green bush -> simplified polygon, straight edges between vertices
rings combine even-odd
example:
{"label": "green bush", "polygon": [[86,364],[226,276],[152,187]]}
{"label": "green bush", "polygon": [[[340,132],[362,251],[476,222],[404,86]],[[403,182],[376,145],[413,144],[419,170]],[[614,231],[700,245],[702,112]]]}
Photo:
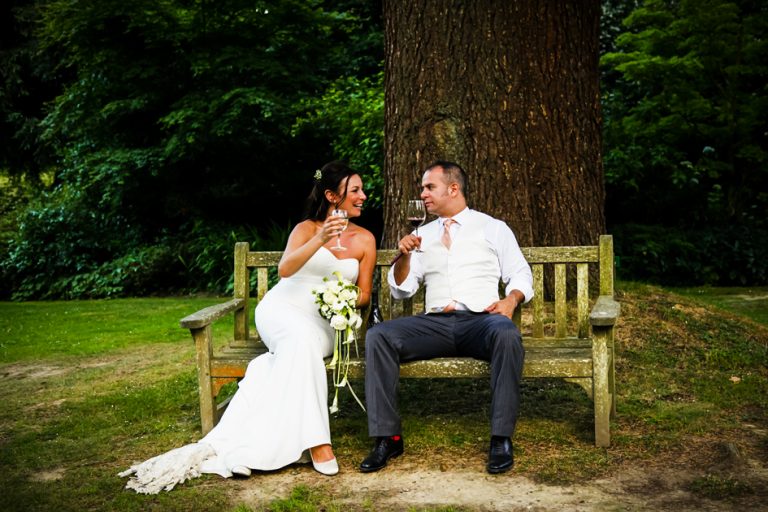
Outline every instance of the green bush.
{"label": "green bush", "polygon": [[[61,208],[56,215],[49,207],[36,212],[28,212],[19,234],[10,241],[8,254],[1,262],[3,271],[0,281],[12,300],[51,299],[72,299],[139,296],[168,293],[187,293],[200,292],[226,294],[232,293],[233,249],[235,241],[248,241],[255,250],[282,250],[290,229],[273,224],[261,236],[253,227],[233,227],[219,224],[198,222],[152,242],[128,246],[125,240],[110,243],[109,230],[120,228],[113,223],[83,223],[81,219],[73,219],[69,208]],[[83,229],[83,224],[93,229]]]}
{"label": "green bush", "polygon": [[616,226],[611,230],[614,236],[618,275],[624,279],[640,280],[667,285],[762,285],[768,283],[768,246],[765,242],[768,238],[768,229],[752,226],[714,227],[686,229],[655,225],[624,224]]}
{"label": "green bush", "polygon": [[382,172],[384,156],[383,146],[384,140],[384,74],[382,70],[373,78],[343,77],[332,83],[321,98],[311,98],[302,102],[307,114],[297,119],[292,131],[294,135],[303,132],[326,133],[332,141],[333,152],[338,158],[346,160],[351,166],[362,174],[369,199],[367,208],[380,208],[383,204],[384,179]]}
{"label": "green bush", "polygon": [[92,271],[59,278],[52,285],[47,296],[66,299],[101,298],[121,296],[136,296],[147,295],[168,288],[173,288],[173,276],[179,274],[179,267],[168,247],[159,246],[140,247],[131,251],[126,255],[105,263]]}
{"label": "green bush", "polygon": [[121,215],[107,215],[91,207],[86,199],[79,192],[60,188],[52,194],[42,194],[41,200],[32,204],[20,217],[18,231],[7,243],[7,250],[2,258],[4,290],[12,290],[11,295],[13,299],[52,298],[57,281],[63,277],[93,272],[117,255],[126,253],[130,247],[138,245],[138,231]]}
{"label": "green bush", "polygon": [[202,291],[229,294],[233,291],[233,273],[234,267],[233,250],[235,242],[249,242],[252,250],[284,250],[291,227],[282,227],[273,223],[262,236],[254,229],[249,227],[229,228],[221,225],[196,223],[192,228],[189,234],[178,246],[178,259],[183,265],[187,288],[191,291]]}

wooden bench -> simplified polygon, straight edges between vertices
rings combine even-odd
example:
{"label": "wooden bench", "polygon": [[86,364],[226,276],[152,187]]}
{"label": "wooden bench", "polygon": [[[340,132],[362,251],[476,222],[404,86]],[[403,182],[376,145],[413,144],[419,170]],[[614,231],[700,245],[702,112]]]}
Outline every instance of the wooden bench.
{"label": "wooden bench", "polygon": [[[524,377],[564,378],[583,387],[594,403],[595,444],[604,448],[610,445],[609,419],[615,412],[614,329],[620,307],[614,300],[614,269],[612,236],[603,235],[596,246],[548,247],[521,248],[533,271],[535,298],[515,312],[514,319],[522,332],[525,351]],[[253,309],[269,288],[270,270],[278,265],[282,252],[250,252],[248,243],[236,243],[234,253],[234,299],[206,308],[182,319],[179,325],[190,330],[196,346],[202,432],[207,434],[216,423],[227,401],[217,404],[215,400],[223,385],[243,377],[247,364],[256,356],[266,350],[252,326]],[[441,358],[402,364],[400,377],[419,378],[470,377],[489,377],[489,363],[469,358]],[[384,320],[413,314],[414,306],[423,308],[423,290],[412,299],[397,301],[392,299],[386,276],[396,250],[378,250],[376,271],[380,273],[379,306]],[[212,339],[212,323],[228,314],[234,314],[234,338],[219,350],[214,350]],[[353,378],[363,378],[364,360],[354,360],[350,371]],[[553,300],[545,301],[545,281],[549,283]],[[255,271],[255,295],[251,295],[251,273]],[[598,277],[590,294],[590,275]],[[368,318],[369,311],[363,311],[363,318]]]}

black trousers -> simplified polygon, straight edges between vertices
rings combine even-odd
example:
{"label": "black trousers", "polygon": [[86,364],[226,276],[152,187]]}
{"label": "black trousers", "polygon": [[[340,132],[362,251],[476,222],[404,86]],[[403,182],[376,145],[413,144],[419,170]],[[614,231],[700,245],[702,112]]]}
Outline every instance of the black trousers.
{"label": "black trousers", "polygon": [[491,408],[491,435],[511,437],[514,432],[520,401],[520,383],[522,376],[524,353],[519,330],[512,320],[502,315],[458,311],[450,313],[425,314],[386,321],[373,327],[366,333],[366,360],[365,389],[370,437],[380,437],[402,434],[401,423],[397,402],[400,363],[441,357],[466,356],[490,362],[492,399]]}

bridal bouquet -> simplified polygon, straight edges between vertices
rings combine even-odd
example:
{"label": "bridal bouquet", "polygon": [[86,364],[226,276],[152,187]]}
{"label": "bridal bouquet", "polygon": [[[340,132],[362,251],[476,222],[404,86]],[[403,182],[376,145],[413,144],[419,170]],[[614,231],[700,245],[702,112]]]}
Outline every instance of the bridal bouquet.
{"label": "bridal bouquet", "polygon": [[359,289],[355,284],[344,278],[339,271],[333,273],[334,279],[324,278],[324,287],[312,290],[321,316],[329,321],[335,332],[334,349],[332,358],[327,367],[333,370],[333,381],[336,392],[329,412],[334,413],[338,411],[338,396],[339,388],[348,387],[352,395],[360,406],[365,410],[363,404],[354,392],[348,379],[351,354],[351,346],[354,341],[356,355],[357,349],[356,329],[362,325],[362,317],[358,314],[356,305],[359,294]]}

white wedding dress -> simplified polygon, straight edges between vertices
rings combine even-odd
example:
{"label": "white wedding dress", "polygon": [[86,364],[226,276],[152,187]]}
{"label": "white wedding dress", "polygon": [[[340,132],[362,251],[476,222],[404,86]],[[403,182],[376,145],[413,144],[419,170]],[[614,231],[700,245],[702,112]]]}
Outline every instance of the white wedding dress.
{"label": "white wedding dress", "polygon": [[311,447],[330,443],[327,376],[323,358],[333,354],[333,331],[328,322],[319,315],[312,290],[322,285],[324,277],[333,278],[332,273],[338,271],[353,283],[357,279],[359,264],[355,258],[337,259],[332,252],[323,247],[294,275],[280,280],[265,296],[255,309],[256,328],[269,351],[251,361],[237,391],[220,421],[212,431],[197,443],[178,448],[134,466],[123,472],[119,476],[133,475],[126,486],[140,493],[154,494],[163,490],[170,490],[177,484],[203,473],[215,473],[225,477],[232,476],[231,467],[242,466],[257,470],[274,470],[298,461],[309,462],[302,454]]}

